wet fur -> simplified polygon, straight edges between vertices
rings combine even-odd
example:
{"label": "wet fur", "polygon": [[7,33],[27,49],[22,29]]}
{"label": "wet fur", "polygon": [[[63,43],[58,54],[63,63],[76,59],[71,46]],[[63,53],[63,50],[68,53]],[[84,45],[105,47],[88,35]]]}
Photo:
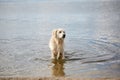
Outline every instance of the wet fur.
{"label": "wet fur", "polygon": [[[60,29],[56,29],[52,31],[52,35],[50,40],[49,45],[51,52],[51,58],[54,59],[64,59],[65,58],[64,55],[64,38],[59,38],[59,33],[60,35],[59,31],[64,32],[64,30]],[[65,35],[65,33],[62,34]]]}

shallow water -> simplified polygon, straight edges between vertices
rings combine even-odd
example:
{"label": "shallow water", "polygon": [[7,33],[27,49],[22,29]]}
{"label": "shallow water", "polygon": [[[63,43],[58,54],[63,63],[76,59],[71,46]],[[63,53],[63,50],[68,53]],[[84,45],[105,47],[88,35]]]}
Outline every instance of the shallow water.
{"label": "shallow water", "polygon": [[[115,0],[115,1],[109,0],[111,1],[105,1],[93,0],[87,1],[69,0],[63,1],[65,0],[59,1],[36,1],[33,0],[29,1],[0,1],[0,76],[32,76],[41,77],[46,76],[44,77],[54,76],[77,77],[81,77],[79,78],[85,77],[89,78],[93,77],[106,78],[120,78],[120,22],[120,13],[119,6],[120,1]],[[48,45],[51,34],[51,31],[55,28],[59,28],[59,27],[65,29],[67,36],[65,40],[65,57],[66,57],[65,61],[61,60],[57,61],[52,61],[50,58],[50,51]]]}

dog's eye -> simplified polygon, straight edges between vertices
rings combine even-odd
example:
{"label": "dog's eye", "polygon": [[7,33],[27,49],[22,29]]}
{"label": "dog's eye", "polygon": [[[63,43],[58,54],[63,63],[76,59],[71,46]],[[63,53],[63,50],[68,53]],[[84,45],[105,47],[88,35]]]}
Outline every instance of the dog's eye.
{"label": "dog's eye", "polygon": [[58,32],[61,33],[61,31]]}

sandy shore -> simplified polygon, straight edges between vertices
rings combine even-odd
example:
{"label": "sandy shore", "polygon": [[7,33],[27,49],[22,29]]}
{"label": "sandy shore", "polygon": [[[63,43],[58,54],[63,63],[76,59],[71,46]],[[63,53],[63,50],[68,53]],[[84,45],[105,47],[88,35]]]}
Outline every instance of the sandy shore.
{"label": "sandy shore", "polygon": [[0,77],[0,80],[120,80],[120,77],[119,79],[117,78],[70,78],[56,77],[48,77],[40,78],[36,77],[38,78],[32,77]]}

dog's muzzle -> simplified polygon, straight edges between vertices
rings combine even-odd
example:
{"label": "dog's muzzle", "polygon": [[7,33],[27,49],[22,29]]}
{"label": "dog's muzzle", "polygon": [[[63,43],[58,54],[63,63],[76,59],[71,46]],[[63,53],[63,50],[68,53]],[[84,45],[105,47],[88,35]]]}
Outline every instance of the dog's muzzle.
{"label": "dog's muzzle", "polygon": [[66,35],[64,33],[63,37],[64,39]]}

